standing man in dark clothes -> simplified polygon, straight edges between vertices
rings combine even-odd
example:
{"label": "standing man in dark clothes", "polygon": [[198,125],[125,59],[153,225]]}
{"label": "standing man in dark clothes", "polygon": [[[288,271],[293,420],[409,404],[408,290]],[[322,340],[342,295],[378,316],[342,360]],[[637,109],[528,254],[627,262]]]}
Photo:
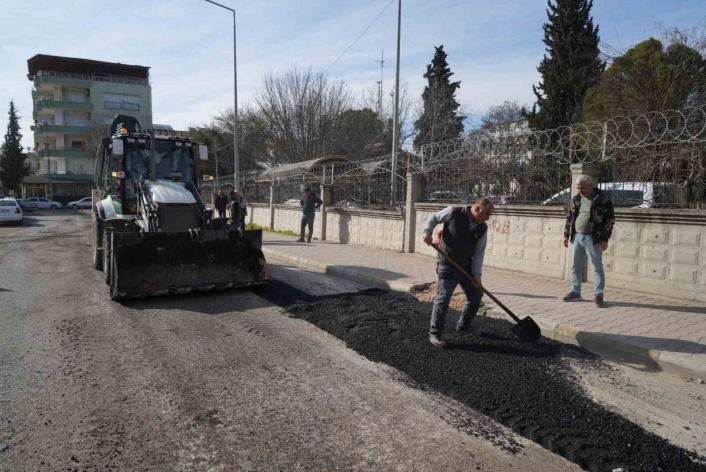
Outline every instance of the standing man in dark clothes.
{"label": "standing man in dark clothes", "polygon": [[432,345],[439,348],[444,348],[448,345],[442,338],[449,303],[456,287],[460,283],[466,298],[456,329],[459,333],[471,330],[471,324],[480,306],[482,295],[482,269],[487,241],[487,221],[492,215],[495,205],[485,196],[468,207],[456,207],[450,206],[428,218],[423,237],[425,243],[432,244],[432,234],[435,227],[440,223],[444,224],[440,246],[457,263],[473,276],[471,283],[439,254],[437,267],[438,279],[438,288],[432,311],[429,335],[429,339]]}
{"label": "standing man in dark clothes", "polygon": [[226,217],[226,208],[228,203],[228,199],[224,194],[223,190],[220,190],[217,195],[215,200],[215,204],[219,217],[222,218]]}
{"label": "standing man in dark clothes", "polygon": [[296,242],[304,242],[305,230],[308,224],[309,232],[307,242],[311,243],[314,229],[315,209],[317,209],[323,204],[322,200],[315,195],[309,187],[306,187],[304,191],[304,196],[300,201],[300,206],[301,204],[303,214],[301,222],[301,230],[300,239]]}
{"label": "standing man in dark clothes", "polygon": [[245,218],[247,215],[247,204],[245,199],[239,191],[235,191],[235,201],[237,201],[240,206],[240,227],[245,230]]}

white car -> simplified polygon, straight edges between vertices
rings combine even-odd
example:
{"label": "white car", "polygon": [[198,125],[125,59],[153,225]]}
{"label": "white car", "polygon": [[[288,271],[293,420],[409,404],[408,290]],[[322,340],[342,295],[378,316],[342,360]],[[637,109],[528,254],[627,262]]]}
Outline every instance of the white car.
{"label": "white car", "polygon": [[14,199],[10,198],[7,198],[0,200],[0,223],[16,223],[23,224],[23,216],[24,214],[22,209],[18,202]]}
{"label": "white car", "polygon": [[30,203],[36,203],[38,209],[47,209],[56,210],[62,208],[63,205],[59,202],[49,200],[45,198],[37,197],[31,197],[26,200]]}
{"label": "white car", "polygon": [[[616,207],[651,208],[655,206],[655,187],[663,187],[665,184],[655,184],[651,182],[610,182],[606,183],[599,183],[598,188],[608,196]],[[554,195],[547,200],[541,203],[541,205],[569,205],[571,198],[571,189],[567,188]]]}
{"label": "white car", "polygon": [[86,197],[78,201],[70,202],[67,205],[67,207],[76,210],[80,208],[91,208],[92,204],[92,197]]}

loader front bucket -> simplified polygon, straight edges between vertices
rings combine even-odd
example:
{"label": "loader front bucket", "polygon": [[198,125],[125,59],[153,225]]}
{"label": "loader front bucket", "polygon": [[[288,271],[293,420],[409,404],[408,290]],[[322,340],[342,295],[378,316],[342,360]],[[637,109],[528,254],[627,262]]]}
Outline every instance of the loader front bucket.
{"label": "loader front bucket", "polygon": [[265,259],[261,249],[262,230],[245,230],[241,236],[237,231],[221,230],[206,230],[195,232],[161,232],[149,233],[116,231],[112,233],[110,275],[111,298],[115,300],[130,297],[139,297],[195,291],[244,287],[269,283]]}

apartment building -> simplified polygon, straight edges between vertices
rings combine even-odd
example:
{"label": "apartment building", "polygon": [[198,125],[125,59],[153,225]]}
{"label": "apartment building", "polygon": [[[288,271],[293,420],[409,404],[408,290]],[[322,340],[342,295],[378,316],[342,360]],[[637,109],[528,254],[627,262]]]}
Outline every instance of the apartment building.
{"label": "apartment building", "polygon": [[149,67],[76,58],[71,58],[38,54],[28,60],[28,79],[33,82],[34,145],[36,152],[36,159],[32,166],[37,174],[27,179],[22,191],[27,196],[50,196],[59,201],[86,196],[93,183],[93,168],[96,149],[101,137],[108,134],[109,126],[116,114],[128,114],[137,118],[144,127],[152,127],[152,106]]}

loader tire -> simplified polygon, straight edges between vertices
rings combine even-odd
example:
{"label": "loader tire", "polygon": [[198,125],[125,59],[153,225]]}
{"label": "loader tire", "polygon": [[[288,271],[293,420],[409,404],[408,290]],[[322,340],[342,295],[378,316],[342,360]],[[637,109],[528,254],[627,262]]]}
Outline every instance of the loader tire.
{"label": "loader tire", "polygon": [[93,221],[93,226],[92,230],[93,234],[93,265],[94,269],[99,270],[103,270],[102,237],[103,239],[103,224],[101,220],[96,216],[94,216]]}
{"label": "loader tire", "polygon": [[112,238],[111,237],[112,229],[104,228],[102,242],[103,240],[102,257],[102,262],[104,270],[104,279],[106,284],[110,285],[110,282],[112,274],[112,266],[111,262],[112,258],[111,243]]}

